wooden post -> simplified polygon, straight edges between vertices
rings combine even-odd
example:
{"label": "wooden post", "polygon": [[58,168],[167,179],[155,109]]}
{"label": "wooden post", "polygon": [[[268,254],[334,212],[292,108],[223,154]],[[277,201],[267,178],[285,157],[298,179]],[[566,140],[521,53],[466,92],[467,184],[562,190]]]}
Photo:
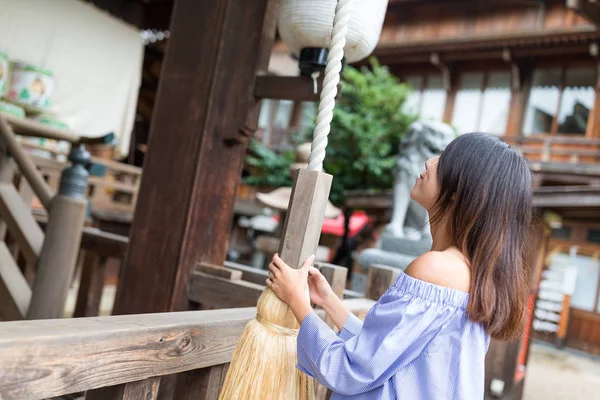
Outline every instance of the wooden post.
{"label": "wooden post", "polygon": [[62,317],[72,274],[76,264],[81,240],[81,235],[87,210],[87,202],[84,197],[88,174],[84,166],[89,162],[90,154],[82,147],[73,149],[69,157],[72,163],[71,167],[63,171],[59,193],[51,202],[48,222],[45,233],[45,238],[36,267],[37,272],[34,283],[32,298],[27,319],[46,319]]}
{"label": "wooden post", "polygon": [[383,294],[396,280],[402,271],[396,268],[380,265],[370,265],[368,273],[367,282],[365,290],[365,297],[374,300],[378,300]]}
{"label": "wooden post", "polygon": [[522,130],[533,81],[533,72],[534,70],[532,65],[519,65],[513,64],[512,71],[512,78],[511,97],[506,129],[506,136],[516,137],[522,135]]}
{"label": "wooden post", "polygon": [[279,255],[291,268],[300,268],[309,256],[315,254],[317,248],[332,180],[332,176],[322,172],[300,169],[295,171],[295,179],[280,242]]}
{"label": "wooden post", "polygon": [[446,86],[446,97],[443,116],[443,122],[450,124],[452,123],[453,116],[457,93],[459,89],[460,83],[459,75],[455,68],[449,68],[447,74],[448,74],[446,79],[447,81],[445,85]]}
{"label": "wooden post", "polygon": [[222,265],[226,257],[236,189],[240,176],[246,149],[247,133],[254,133],[258,112],[247,119],[249,108],[255,104],[253,92],[256,72],[267,67],[276,29],[277,1],[259,0],[248,2],[233,0],[217,0],[206,2],[194,0],[176,0],[172,14],[169,43],[162,70],[161,81],[154,111],[148,147],[130,239],[130,247],[121,273],[113,314],[162,312],[186,309],[188,305],[185,288],[191,270],[198,261]]}
{"label": "wooden post", "polygon": [[91,317],[99,315],[101,298],[104,285],[107,257],[90,251],[82,251],[83,261],[83,266],[81,270],[81,275],[77,300],[73,317]]}
{"label": "wooden post", "polygon": [[222,387],[228,370],[229,364],[222,364],[216,366],[184,372],[177,375],[177,381],[175,389],[175,394],[173,399],[182,400],[213,400],[217,399]]}

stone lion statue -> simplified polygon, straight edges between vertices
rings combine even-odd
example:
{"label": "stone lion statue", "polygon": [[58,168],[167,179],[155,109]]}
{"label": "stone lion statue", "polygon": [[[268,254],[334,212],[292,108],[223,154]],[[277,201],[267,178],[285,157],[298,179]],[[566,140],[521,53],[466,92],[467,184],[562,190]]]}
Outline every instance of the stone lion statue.
{"label": "stone lion statue", "polygon": [[440,155],[446,146],[454,139],[456,135],[452,127],[447,124],[439,122],[418,121],[411,124],[407,133],[401,142],[396,166],[394,190],[394,203],[391,223],[386,226],[386,232],[397,237],[415,240],[421,240],[425,235],[429,236],[428,213],[423,207],[410,198],[410,192],[417,178],[424,168],[425,162],[429,159]]}

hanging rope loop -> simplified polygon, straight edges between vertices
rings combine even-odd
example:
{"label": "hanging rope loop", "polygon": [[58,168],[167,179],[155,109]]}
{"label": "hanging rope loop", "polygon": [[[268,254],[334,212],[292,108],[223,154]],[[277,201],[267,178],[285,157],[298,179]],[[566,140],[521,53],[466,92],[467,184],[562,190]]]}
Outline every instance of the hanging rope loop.
{"label": "hanging rope loop", "polygon": [[337,92],[337,88],[340,81],[340,75],[346,42],[346,37],[351,9],[351,4],[353,0],[339,0],[336,7],[336,11],[333,23],[331,42],[329,50],[318,110],[315,131],[314,131],[308,168],[309,170],[322,171],[331,125]]}

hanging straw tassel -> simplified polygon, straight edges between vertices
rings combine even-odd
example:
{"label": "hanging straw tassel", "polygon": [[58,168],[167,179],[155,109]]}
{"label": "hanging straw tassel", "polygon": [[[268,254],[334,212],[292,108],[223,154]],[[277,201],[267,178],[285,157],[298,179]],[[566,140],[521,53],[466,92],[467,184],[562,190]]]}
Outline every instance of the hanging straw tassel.
{"label": "hanging straw tassel", "polygon": [[[297,338],[299,325],[287,304],[282,301],[267,287],[258,300],[256,318],[246,326],[235,351],[219,399],[224,400],[313,400],[315,395],[313,380],[297,369]],[[325,213],[332,177],[322,171],[322,167],[339,80],[352,0],[338,0],[332,31],[332,37],[321,95],[308,169],[297,170],[280,247],[280,256],[291,268],[299,268],[311,254],[315,254]]]}
{"label": "hanging straw tassel", "polygon": [[295,399],[314,399],[314,385],[312,380],[296,368],[297,357],[296,352],[296,343],[299,325],[287,305],[278,298],[268,287],[259,298],[257,306],[257,318],[253,320],[247,325],[236,349],[219,399],[227,400],[258,399],[272,400]]}

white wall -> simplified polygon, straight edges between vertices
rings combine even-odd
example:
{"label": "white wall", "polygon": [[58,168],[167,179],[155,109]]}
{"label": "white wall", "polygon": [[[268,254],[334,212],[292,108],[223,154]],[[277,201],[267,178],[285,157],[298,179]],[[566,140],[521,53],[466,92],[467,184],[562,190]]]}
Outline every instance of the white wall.
{"label": "white wall", "polygon": [[113,131],[120,140],[119,148],[121,155],[127,154],[134,120],[143,59],[143,47],[138,30],[87,3],[76,0],[0,0],[0,49],[6,52],[11,60],[23,61],[53,71],[55,87],[51,99],[51,111],[77,133],[86,136],[97,137]]}

